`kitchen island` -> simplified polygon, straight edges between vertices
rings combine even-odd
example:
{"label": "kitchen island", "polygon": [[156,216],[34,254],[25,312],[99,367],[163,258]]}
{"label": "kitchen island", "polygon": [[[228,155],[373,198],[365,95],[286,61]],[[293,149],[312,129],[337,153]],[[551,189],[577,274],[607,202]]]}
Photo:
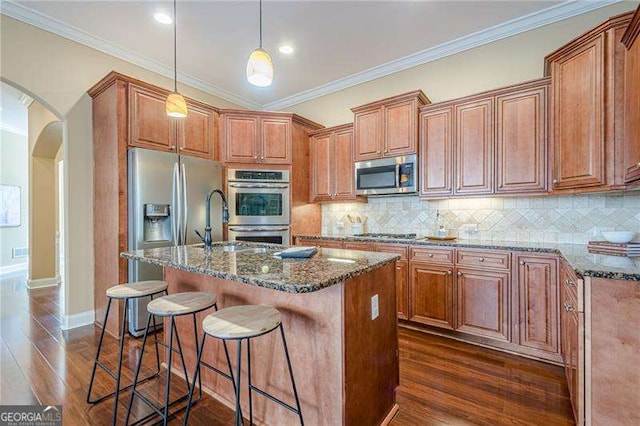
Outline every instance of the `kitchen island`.
{"label": "kitchen island", "polygon": [[[259,304],[273,306],[281,312],[305,423],[311,425],[373,425],[386,424],[396,412],[395,393],[399,378],[395,277],[395,263],[399,255],[336,249],[321,249],[310,259],[281,259],[273,255],[283,246],[236,242],[214,244],[211,253],[206,253],[201,245],[162,248],[123,253],[122,257],[163,266],[170,293],[193,291],[209,291],[217,294],[219,309],[236,305]],[[280,336],[275,332],[252,340],[252,383],[283,400],[292,403],[293,397]],[[253,400],[254,418],[261,423],[271,425],[297,424],[297,419],[287,410],[257,395]],[[202,369],[203,386],[207,392],[230,407],[235,406],[232,383],[207,369]],[[196,355],[191,316],[176,319],[188,371],[193,372]],[[226,366],[222,344],[215,339],[208,339],[202,359],[224,370]],[[241,396],[243,412],[248,413],[248,393],[244,382]],[[202,320],[209,312],[198,314],[198,337]],[[377,295],[378,312],[373,312],[372,298]],[[229,345],[231,359],[235,361],[235,345]],[[182,367],[178,360],[173,370],[178,374]],[[246,380],[246,373],[243,368],[242,379]]]}

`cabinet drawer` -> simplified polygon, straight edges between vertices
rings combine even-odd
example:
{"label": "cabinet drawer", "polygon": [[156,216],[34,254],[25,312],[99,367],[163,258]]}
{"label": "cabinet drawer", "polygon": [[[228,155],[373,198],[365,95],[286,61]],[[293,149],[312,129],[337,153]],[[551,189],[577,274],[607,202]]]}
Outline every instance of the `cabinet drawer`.
{"label": "cabinet drawer", "polygon": [[374,249],[374,244],[370,242],[363,242],[345,241],[343,247],[346,249],[352,250],[373,251]]}
{"label": "cabinet drawer", "polygon": [[485,267],[503,269],[510,269],[510,261],[511,255],[507,252],[490,252],[482,251],[458,250],[456,260],[457,265],[464,266]]}
{"label": "cabinet drawer", "polygon": [[419,247],[410,247],[410,260],[425,261],[432,263],[449,264],[453,264],[453,249],[435,249]]}
{"label": "cabinet drawer", "polygon": [[401,256],[401,260],[407,260],[407,246],[392,244],[374,244],[374,251],[380,252],[398,254]]}
{"label": "cabinet drawer", "polygon": [[565,288],[568,295],[572,298],[575,303],[575,307],[578,312],[584,312],[584,280],[578,277],[572,267],[563,260],[561,263],[561,275],[560,284]]}

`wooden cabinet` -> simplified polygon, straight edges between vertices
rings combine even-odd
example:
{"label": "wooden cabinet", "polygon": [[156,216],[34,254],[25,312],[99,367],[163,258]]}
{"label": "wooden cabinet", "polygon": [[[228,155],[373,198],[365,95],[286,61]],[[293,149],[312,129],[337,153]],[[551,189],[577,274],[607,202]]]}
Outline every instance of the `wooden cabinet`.
{"label": "wooden cabinet", "polygon": [[172,119],[166,115],[165,104],[167,95],[162,92],[158,92],[146,87],[139,86],[135,84],[129,84],[129,146],[146,148],[164,151],[175,151],[177,142],[176,139],[176,119]]}
{"label": "wooden cabinet", "polygon": [[232,110],[223,110],[222,114],[223,126],[222,136],[223,142],[224,161],[228,163],[253,163],[276,164],[291,164],[292,152],[292,136],[291,131],[292,123],[290,114],[265,113],[247,112]]}
{"label": "wooden cabinet", "polygon": [[453,108],[449,106],[442,108],[430,108],[421,111],[419,119],[420,125],[420,150],[421,156],[419,160],[420,172],[420,194],[431,196],[449,196],[453,194]]}
{"label": "wooden cabinet", "polygon": [[409,264],[410,273],[409,283],[410,291],[409,320],[428,325],[451,330],[455,329],[454,306],[454,291],[453,266],[437,265],[418,261],[414,261]]}
{"label": "wooden cabinet", "polygon": [[638,104],[640,97],[640,41],[638,40],[640,33],[640,7],[638,7],[631,22],[623,35],[622,41],[626,49],[624,75],[625,105],[624,109],[625,125],[624,129],[625,149],[624,177],[625,183],[632,183],[636,184],[640,183],[640,108],[638,108]]}
{"label": "wooden cabinet", "polygon": [[547,189],[547,112],[546,101],[550,79],[544,78],[442,103],[420,107],[420,197],[429,199],[456,196],[478,196],[491,194],[508,195],[526,195],[534,193],[545,193]]}
{"label": "wooden cabinet", "polygon": [[175,152],[185,155],[216,160],[218,156],[216,150],[217,118],[218,114],[215,108],[187,98],[188,116],[182,119],[168,117],[165,110],[166,92],[159,89],[155,89],[131,83],[128,87],[129,93],[129,141],[128,146],[171,152]]}
{"label": "wooden cabinet", "polygon": [[349,124],[321,130],[310,134],[310,173],[311,187],[310,196],[312,202],[335,201],[350,201],[358,199],[354,193],[353,137],[353,126]]}
{"label": "wooden cabinet", "polygon": [[418,108],[430,102],[423,92],[418,90],[357,107],[351,109],[354,113],[354,161],[361,161],[416,153],[418,136]]}
{"label": "wooden cabinet", "polygon": [[557,256],[544,257],[525,254],[517,254],[516,258],[517,304],[514,310],[518,319],[516,323],[518,329],[513,331],[518,333],[518,344],[522,347],[545,352],[554,355],[559,353],[558,339],[559,333],[558,302],[559,298],[558,287],[558,265]]}
{"label": "wooden cabinet", "polygon": [[369,251],[373,251],[374,249],[374,244],[369,242],[349,241],[344,241],[343,246],[344,249],[353,250]]}
{"label": "wooden cabinet", "polygon": [[493,192],[493,99],[484,99],[455,105],[454,110],[456,129],[455,137],[456,161],[456,185],[454,193],[462,195],[477,194],[489,194]]}
{"label": "wooden cabinet", "polygon": [[578,192],[624,188],[624,157],[625,146],[624,123],[625,119],[624,108],[625,52],[620,40],[631,18],[630,13],[614,17],[550,54],[545,59],[547,74],[551,76],[551,129],[552,191]]}
{"label": "wooden cabinet", "polygon": [[577,424],[584,424],[585,382],[584,373],[585,369],[584,324],[584,313],[580,308],[576,291],[579,281],[568,267],[562,267],[561,272],[561,307],[560,311],[561,329],[561,353],[564,364],[574,416]]}
{"label": "wooden cabinet", "polygon": [[497,340],[510,341],[510,274],[507,272],[493,271],[485,269],[458,268],[456,275],[456,304],[457,316],[456,327],[457,331]]}
{"label": "wooden cabinet", "polygon": [[400,260],[396,261],[396,295],[398,318],[405,320],[407,320],[409,316],[409,288],[408,284],[409,274],[407,255],[407,247],[402,245],[392,244],[384,244],[376,243],[374,246],[374,250],[379,252],[399,254],[401,256]]}
{"label": "wooden cabinet", "polygon": [[496,194],[525,193],[544,193],[547,189],[547,116],[546,110],[547,84],[542,86],[513,91],[496,97]]}

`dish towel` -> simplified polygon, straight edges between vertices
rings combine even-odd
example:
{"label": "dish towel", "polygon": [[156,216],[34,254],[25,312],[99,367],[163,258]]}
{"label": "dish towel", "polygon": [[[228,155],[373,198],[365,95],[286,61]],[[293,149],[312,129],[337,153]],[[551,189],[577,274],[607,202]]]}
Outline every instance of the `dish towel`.
{"label": "dish towel", "polygon": [[277,256],[281,258],[309,258],[313,256],[317,251],[317,247],[313,246],[300,246],[296,247],[291,247],[282,251],[274,253],[274,256]]}

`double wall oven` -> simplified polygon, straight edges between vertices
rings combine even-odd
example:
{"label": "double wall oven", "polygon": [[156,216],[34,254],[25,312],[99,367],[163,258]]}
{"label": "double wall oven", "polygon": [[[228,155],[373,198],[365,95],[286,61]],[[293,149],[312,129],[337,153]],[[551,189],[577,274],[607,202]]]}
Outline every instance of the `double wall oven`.
{"label": "double wall oven", "polygon": [[229,217],[228,234],[229,240],[234,240],[283,244],[290,244],[290,183],[288,170],[261,170],[227,169]]}

